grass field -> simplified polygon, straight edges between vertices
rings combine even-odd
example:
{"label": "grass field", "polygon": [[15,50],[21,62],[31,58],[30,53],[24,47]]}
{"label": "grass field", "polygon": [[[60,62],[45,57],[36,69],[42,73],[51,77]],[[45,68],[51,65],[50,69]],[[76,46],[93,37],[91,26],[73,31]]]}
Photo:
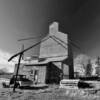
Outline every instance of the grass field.
{"label": "grass field", "polygon": [[56,87],[54,86],[48,88],[41,90],[43,89],[37,90],[21,90],[17,89],[15,93],[13,93],[11,88],[1,88],[0,91],[0,100],[100,100],[100,96],[98,95],[100,95],[100,91],[94,90],[90,91],[92,90],[86,90],[82,91],[84,90],[78,90],[80,89],[76,90],[68,89],[70,90],[66,89],[59,89],[57,85]]}

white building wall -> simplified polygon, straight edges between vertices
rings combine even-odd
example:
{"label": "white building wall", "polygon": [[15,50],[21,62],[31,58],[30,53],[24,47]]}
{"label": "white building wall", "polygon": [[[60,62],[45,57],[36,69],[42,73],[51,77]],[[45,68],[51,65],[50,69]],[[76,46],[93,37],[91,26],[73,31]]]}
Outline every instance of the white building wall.
{"label": "white building wall", "polygon": [[[63,33],[58,30],[59,26],[58,28],[58,24],[59,23],[55,22],[54,23],[50,25],[49,29],[49,33],[48,36],[54,36],[60,39],[61,41],[57,40],[60,42],[62,43],[60,44],[64,45],[62,46],[54,40],[50,38],[44,42],[41,43],[40,48],[40,56],[38,57],[42,58],[56,56],[61,56],[68,55],[68,44],[67,46],[68,43],[67,34]],[[63,42],[61,42],[62,40]]]}

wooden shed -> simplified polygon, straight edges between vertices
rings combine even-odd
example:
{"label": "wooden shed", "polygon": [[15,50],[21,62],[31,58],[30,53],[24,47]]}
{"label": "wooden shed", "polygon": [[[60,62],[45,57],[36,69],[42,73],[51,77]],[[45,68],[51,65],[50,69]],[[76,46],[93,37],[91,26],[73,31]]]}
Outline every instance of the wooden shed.
{"label": "wooden shed", "polygon": [[[27,78],[28,78],[39,84],[40,83],[44,83],[42,84],[47,83],[47,84],[54,83],[59,83],[60,80],[64,78],[69,78],[69,71],[68,67],[69,69],[68,65],[67,65],[64,63],[66,59],[66,56],[62,56],[64,57],[50,58],[43,60],[45,61],[33,62],[35,61],[28,63],[24,63],[20,65],[19,74],[23,75],[21,74],[23,74],[27,76]],[[16,73],[17,64],[16,64],[14,73]]]}

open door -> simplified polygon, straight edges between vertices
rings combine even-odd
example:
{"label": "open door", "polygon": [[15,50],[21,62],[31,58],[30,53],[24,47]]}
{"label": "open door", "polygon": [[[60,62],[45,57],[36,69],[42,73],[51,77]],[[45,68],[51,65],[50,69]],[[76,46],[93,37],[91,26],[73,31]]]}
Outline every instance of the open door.
{"label": "open door", "polygon": [[34,70],[34,83],[37,84],[38,82],[38,80],[39,70]]}

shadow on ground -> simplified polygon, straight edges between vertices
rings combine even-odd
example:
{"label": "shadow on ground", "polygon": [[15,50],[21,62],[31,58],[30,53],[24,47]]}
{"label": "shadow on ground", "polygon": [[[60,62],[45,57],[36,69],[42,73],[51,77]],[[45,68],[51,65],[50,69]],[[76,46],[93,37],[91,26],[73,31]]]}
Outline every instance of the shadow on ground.
{"label": "shadow on ground", "polygon": [[41,89],[45,89],[49,87],[47,86],[30,86],[32,87],[28,86],[21,86],[20,89],[22,89],[33,90],[33,89],[36,90]]}

